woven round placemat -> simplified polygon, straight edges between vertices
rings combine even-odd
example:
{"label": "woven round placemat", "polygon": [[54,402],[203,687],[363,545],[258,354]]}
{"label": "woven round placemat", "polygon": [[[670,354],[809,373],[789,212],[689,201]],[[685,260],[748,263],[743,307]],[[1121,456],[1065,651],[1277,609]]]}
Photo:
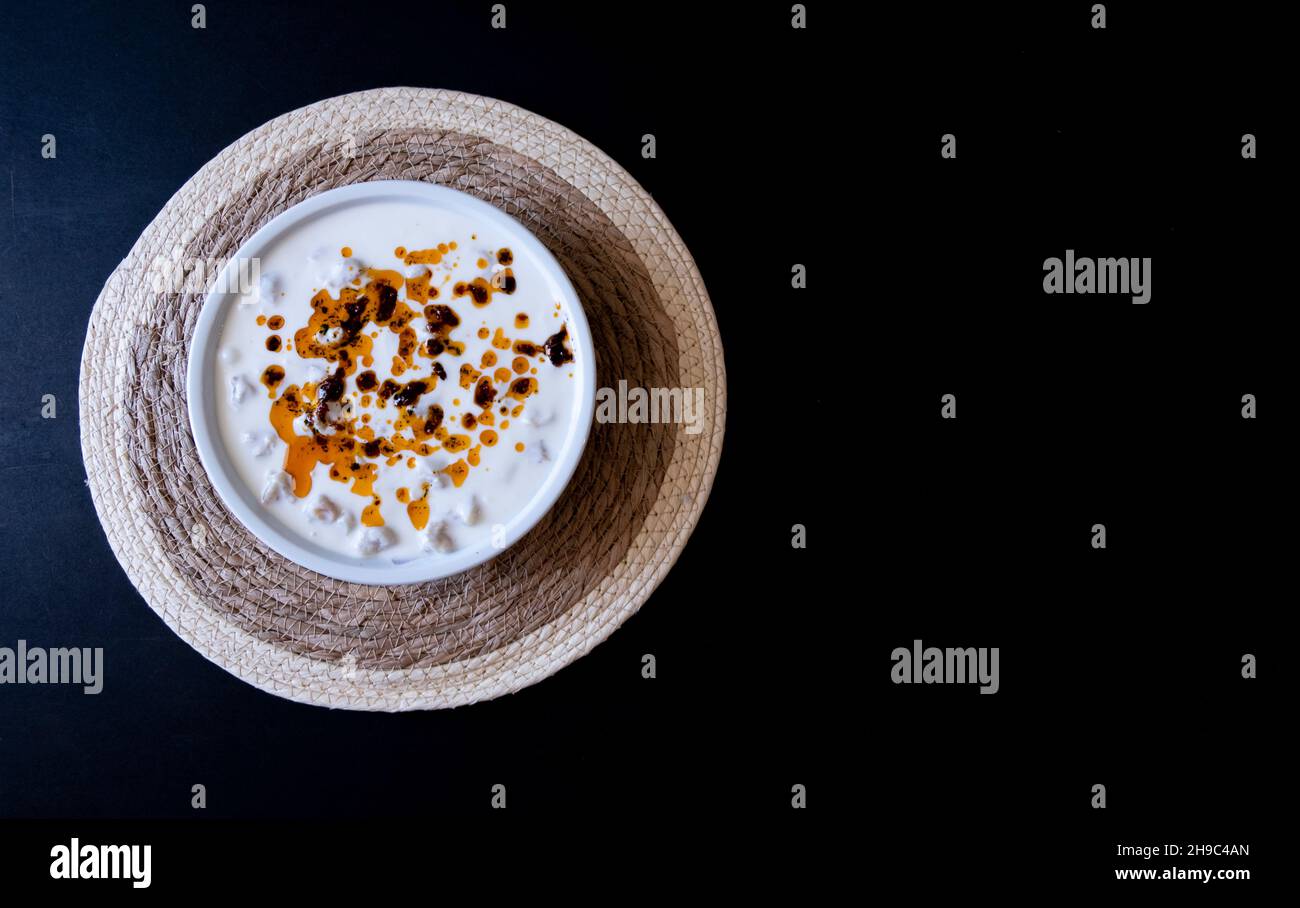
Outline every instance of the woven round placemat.
{"label": "woven round placemat", "polygon": [[[113,550],[140,594],[177,634],[210,660],[264,691],[330,707],[392,711],[457,706],[510,693],[544,678],[592,649],[641,606],[674,563],[703,509],[720,457],[726,405],[723,357],[714,314],[694,260],[657,204],[618,164],[580,137],[552,122],[501,101],[441,90],[392,88],[350,94],[298,109],[258,128],[221,152],[175,194],[109,278],[91,315],[81,367],[81,440],[92,498]],[[191,278],[221,266],[253,232],[290,206],[329,188],[381,178],[421,180],[457,188],[492,203],[528,226],[561,262],[582,299],[596,345],[597,387],[704,388],[706,405],[697,435],[676,424],[597,424],[577,472],[558,504],[529,535],[493,561],[452,578],[421,584],[377,588],[338,581],[300,567],[269,550],[229,514],[208,482],[189,431],[184,379],[193,326],[206,294],[206,281],[190,281],[180,289],[158,280],[161,262]]]}

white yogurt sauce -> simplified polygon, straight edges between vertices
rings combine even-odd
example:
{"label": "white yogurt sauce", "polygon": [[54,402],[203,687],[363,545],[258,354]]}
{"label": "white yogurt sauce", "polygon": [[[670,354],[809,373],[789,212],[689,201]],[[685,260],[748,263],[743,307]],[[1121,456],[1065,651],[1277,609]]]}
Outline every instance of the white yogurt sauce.
{"label": "white yogurt sauce", "polygon": [[[545,353],[525,358],[527,371],[515,371],[518,352],[492,345],[504,339],[542,344],[566,326],[561,293],[544,267],[497,227],[475,223],[462,215],[418,203],[385,199],[336,208],[279,237],[261,256],[258,286],[229,308],[221,329],[216,364],[221,438],[240,477],[262,508],[290,531],[331,552],[367,559],[433,558],[484,543],[497,525],[507,525],[530,502],[552,471],[577,413],[576,361],[556,366]],[[410,323],[420,347],[409,368],[394,374],[400,334],[369,321],[360,332],[373,337],[370,362],[356,362],[339,400],[328,403],[324,422],[298,414],[290,431],[301,439],[371,431],[376,439],[399,435],[416,445],[412,430],[393,425],[406,409],[358,388],[357,376],[372,371],[378,383],[436,382],[409,410],[421,419],[437,406],[446,431],[471,439],[465,450],[450,450],[437,439],[427,438],[427,453],[416,449],[372,457],[355,450],[357,465],[376,464],[371,494],[356,494],[351,472],[341,481],[331,477],[328,463],[314,463],[307,494],[285,469],[290,446],[271,421],[272,404],[292,387],[304,393],[335,372],[339,363],[301,356],[294,339],[313,315],[312,299],[323,290],[336,300],[346,287],[361,293],[383,269],[412,280],[428,272],[438,295],[427,302],[409,302],[404,281],[396,292],[417,314]],[[465,346],[462,355],[447,349],[430,359],[425,344],[434,337],[423,311],[428,303],[450,306],[460,321],[445,337]],[[491,425],[462,426],[465,414],[482,419],[474,388],[461,387],[460,370],[467,363],[492,382]],[[453,296],[456,285],[479,278],[497,284],[488,304],[479,308],[469,296]],[[438,263],[409,263],[395,251],[431,250],[446,248]],[[506,396],[515,380],[533,377],[537,389],[521,401]],[[332,325],[318,339],[326,347],[344,340],[344,330]],[[284,370],[284,379],[269,391],[262,377],[272,365]],[[420,507],[411,512],[403,499],[427,501],[428,521],[419,529]],[[568,330],[564,345],[575,359],[586,356]],[[506,269],[515,280],[513,293],[504,292]],[[433,363],[441,363],[447,378],[435,378]],[[483,366],[488,350],[498,356],[495,365]],[[272,334],[280,339],[279,351],[266,347]],[[473,450],[479,462],[464,472]]]}

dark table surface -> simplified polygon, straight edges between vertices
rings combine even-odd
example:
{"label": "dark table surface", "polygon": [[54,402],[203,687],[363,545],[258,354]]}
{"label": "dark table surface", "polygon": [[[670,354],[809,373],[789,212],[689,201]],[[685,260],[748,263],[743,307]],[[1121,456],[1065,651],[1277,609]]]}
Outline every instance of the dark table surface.
{"label": "dark table surface", "polygon": [[[819,152],[774,129],[803,98],[816,95],[822,62],[809,45],[790,41],[789,16],[777,7],[766,27],[746,27],[748,48],[729,46],[729,12],[694,11],[688,33],[658,13],[612,15],[599,7],[510,3],[506,30],[491,29],[490,3],[440,5],[207,3],[205,29],[192,29],[189,3],[27,5],[6,3],[3,42],[0,298],[11,332],[0,438],[7,502],[1,510],[0,645],[104,647],[106,684],[96,697],[61,686],[0,688],[0,816],[190,816],[191,785],[207,785],[210,815],[330,815],[479,806],[490,783],[509,780],[512,804],[649,805],[688,775],[733,770],[765,776],[763,798],[786,804],[791,774],[808,773],[805,745],[758,721],[766,712],[827,682],[799,676],[820,633],[791,625],[775,640],[762,628],[792,607],[788,597],[804,591],[789,540],[802,495],[776,484],[777,466],[761,472],[763,495],[731,477],[729,442],[710,505],[679,563],[640,613],[589,655],[539,686],[471,709],[395,716],[355,714],[297,705],[257,691],[210,664],[173,635],[136,594],[108,547],[88,494],[78,438],[78,372],[85,325],[102,283],[169,197],[204,163],[249,130],[288,110],[346,92],[389,85],[442,87],[498,97],[564,124],[615,157],[657,198],[698,260],[724,332],[757,332],[755,308],[782,300],[795,251],[807,243],[791,228],[814,209],[805,181],[774,178],[814,164]],[[739,431],[755,414],[741,397],[730,411]],[[642,654],[656,654],[658,678],[640,677]],[[657,136],[656,159],[641,158],[641,136]],[[45,394],[56,396],[57,418],[40,417]],[[753,151],[739,155],[726,135],[745,136]],[[40,154],[47,133],[57,141],[54,160]]]}
{"label": "dark table surface", "polygon": [[[205,31],[190,28],[188,4],[68,4],[62,11],[9,4],[3,42],[0,300],[6,315],[9,388],[0,398],[5,506],[0,643],[104,646],[107,682],[96,698],[66,688],[0,689],[0,815],[190,815],[190,785],[207,785],[210,815],[405,814],[484,806],[486,786],[505,780],[517,805],[740,812],[788,809],[792,783],[806,783],[821,808],[899,830],[890,860],[917,859],[912,836],[939,835],[953,858],[983,821],[1017,830],[982,847],[1074,836],[1051,860],[1097,872],[1122,836],[1249,838],[1270,811],[1280,652],[1277,609],[1287,579],[1282,430],[1295,411],[1282,383],[1294,373],[1282,180],[1289,178],[1283,44],[1267,3],[1176,15],[1112,7],[1106,31],[1088,28],[1088,4],[918,7],[906,12],[814,6],[807,31],[789,28],[789,4],[603,8],[510,2],[505,32],[490,29],[488,4],[287,7],[209,2]],[[614,156],[656,197],[697,259],[717,310],[729,366],[729,428],[714,494],[681,560],[641,611],[594,652],[536,687],[471,709],[392,716],[332,712],[281,701],[236,681],[189,649],[139,600],[108,549],[85,488],[77,431],[77,373],[85,322],[104,279],[171,194],[218,150],[275,115],[325,97],[382,85],[438,86],[499,97],[562,123]],[[890,651],[917,638],[942,646],[1001,646],[1003,677],[998,695],[890,684]],[[1070,248],[1082,255],[1152,257],[1152,301],[1042,294],[1043,261]],[[1243,653],[1269,666],[1255,684],[1239,677]],[[1110,783],[1108,810],[1089,809],[1090,787]],[[959,420],[938,418],[943,393],[959,395]],[[1260,419],[1240,419],[1242,394],[1258,396]],[[1108,550],[1090,548],[1093,523],[1108,524]],[[659,678],[640,679],[640,656],[656,653]],[[794,262],[808,265],[808,290],[789,287]],[[958,135],[958,159],[939,157],[943,133]],[[794,523],[810,527],[806,551],[789,545]],[[58,418],[40,418],[41,395],[57,395]],[[1241,158],[1242,134],[1257,135],[1259,158]],[[57,136],[58,159],[41,159],[41,135]],[[657,135],[657,159],[640,158],[642,134]]]}

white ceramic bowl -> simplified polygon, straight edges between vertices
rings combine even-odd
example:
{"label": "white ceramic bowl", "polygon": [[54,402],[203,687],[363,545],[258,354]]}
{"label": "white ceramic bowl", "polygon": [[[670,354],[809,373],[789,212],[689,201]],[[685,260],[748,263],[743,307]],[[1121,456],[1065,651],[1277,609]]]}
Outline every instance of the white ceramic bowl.
{"label": "white ceramic bowl", "polygon": [[193,334],[187,376],[188,409],[195,444],[213,487],[236,518],[262,542],[291,561],[330,577],[358,583],[387,585],[421,582],[453,575],[493,558],[523,537],[552,507],[572,477],[589,436],[595,405],[595,367],[590,330],[574,288],[553,256],[522,224],[488,203],[452,189],[415,181],[376,181],[347,186],[319,194],[287,210],[258,231],[238,250],[213,286],[236,288],[238,261],[257,257],[280,237],[309,225],[313,218],[357,202],[410,201],[451,210],[503,233],[512,248],[530,254],[556,289],[574,353],[575,391],[564,446],[553,455],[554,467],[534,496],[498,533],[499,547],[489,541],[447,554],[431,554],[398,562],[380,554],[367,557],[342,555],[322,547],[276,519],[237,473],[218,427],[216,357],[228,307],[237,305],[238,292],[215,289],[206,299]]}

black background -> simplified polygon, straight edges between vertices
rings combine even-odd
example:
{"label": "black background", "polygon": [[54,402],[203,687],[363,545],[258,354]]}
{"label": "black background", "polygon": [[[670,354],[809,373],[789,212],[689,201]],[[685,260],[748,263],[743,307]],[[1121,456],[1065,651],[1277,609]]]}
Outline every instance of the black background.
{"label": "black background", "polygon": [[[1285,594],[1282,441],[1290,236],[1279,229],[1290,165],[1282,29],[1265,4],[1138,11],[1110,3],[1106,31],[1090,29],[1091,4],[922,6],[905,13],[812,3],[807,31],[789,28],[789,3],[621,7],[508,2],[508,29],[490,29],[490,4],[211,4],[205,30],[191,29],[189,3],[5,5],[0,113],[0,276],[9,382],[0,400],[3,485],[0,644],[104,646],[106,688],[93,698],[66,687],[0,687],[0,816],[36,818],[187,817],[192,783],[208,786],[207,818],[389,817],[418,823],[487,810],[491,784],[507,783],[511,808],[666,819],[762,817],[777,832],[835,824],[865,885],[913,875],[995,893],[1033,884],[1190,887],[1190,883],[1115,884],[1115,844],[1250,842],[1252,858],[1187,861],[1181,866],[1250,867],[1258,887],[1278,812],[1280,613]],[[676,567],[639,613],[596,650],[547,681],[504,699],[453,711],[389,716],[328,711],[282,701],[236,681],[181,643],[136,595],[107,546],[84,484],[74,405],[84,326],[101,284],[170,195],[220,149],[274,116],[325,97],[385,85],[441,86],[501,98],[562,123],[612,155],[656,197],[696,257],[716,307],[728,361],[728,426],[721,468],[704,517]],[[919,638],[928,645],[1001,647],[1001,692],[889,683],[890,650]],[[1070,248],[1080,255],[1152,257],[1152,300],[1042,294],[1042,262]],[[29,868],[44,872],[49,843],[87,823],[39,827]],[[200,857],[155,849],[155,876]],[[792,784],[807,785],[809,810],[790,813]],[[958,395],[958,420],[938,419],[943,393]],[[1245,652],[1260,657],[1261,679],[1239,677]],[[1260,419],[1240,419],[1242,393],[1258,396]],[[808,289],[790,289],[792,263],[808,265]],[[940,159],[939,136],[957,135],[958,159]],[[1244,132],[1258,136],[1259,160],[1240,158]],[[1108,809],[1090,809],[1093,783],[1107,784]],[[58,395],[58,419],[39,418],[44,393]],[[790,548],[793,523],[808,525],[808,549]],[[41,159],[42,134],[57,135],[58,159]],[[639,677],[645,652],[657,655],[659,678]],[[1095,522],[1107,524],[1108,549],[1089,546]],[[656,134],[658,158],[640,157],[642,134]],[[255,834],[216,825],[208,837]]]}

